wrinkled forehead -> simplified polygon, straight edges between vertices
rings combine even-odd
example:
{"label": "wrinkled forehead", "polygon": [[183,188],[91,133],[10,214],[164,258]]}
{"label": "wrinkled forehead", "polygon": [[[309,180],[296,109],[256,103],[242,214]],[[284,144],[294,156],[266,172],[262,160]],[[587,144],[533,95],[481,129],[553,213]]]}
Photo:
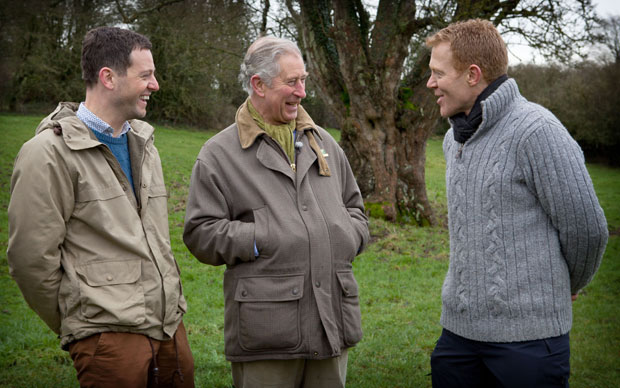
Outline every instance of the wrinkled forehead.
{"label": "wrinkled forehead", "polygon": [[289,53],[283,55],[278,59],[278,63],[280,68],[280,77],[285,78],[298,77],[306,77],[308,74],[306,70],[305,64],[303,60],[299,55],[293,53],[287,54]]}

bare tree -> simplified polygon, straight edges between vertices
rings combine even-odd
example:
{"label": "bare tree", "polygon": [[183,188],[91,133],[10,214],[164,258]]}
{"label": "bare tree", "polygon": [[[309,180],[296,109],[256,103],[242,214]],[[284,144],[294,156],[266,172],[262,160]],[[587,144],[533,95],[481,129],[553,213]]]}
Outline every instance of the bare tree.
{"label": "bare tree", "polygon": [[[151,4],[145,4],[141,7],[135,7],[135,2],[125,1],[126,5],[120,0],[115,0],[116,9],[121,18],[122,22],[126,24],[131,24],[137,21],[142,16],[148,15],[153,12],[158,11],[172,4],[183,2],[183,0],[159,0]],[[132,13],[126,13],[129,8]]]}
{"label": "bare tree", "polygon": [[476,18],[489,19],[509,34],[519,34],[544,54],[565,60],[594,38],[592,30],[595,19],[591,2],[587,0],[570,1],[548,0],[474,0],[446,1],[379,0],[374,21],[363,0],[285,0],[285,4],[296,25],[301,46],[320,92],[335,116],[339,119],[342,132],[341,144],[347,153],[370,211],[391,220],[403,219],[423,225],[433,224],[435,219],[426,191],[424,170],[426,142],[438,120],[438,111],[433,96],[425,87],[428,76],[429,51],[423,45],[424,36],[454,21]]}
{"label": "bare tree", "polygon": [[610,51],[615,64],[620,64],[620,16],[610,16],[610,17],[601,21],[601,24],[603,32],[603,42]]}
{"label": "bare tree", "polygon": [[[140,32],[148,36],[153,44],[153,56],[157,69],[160,89],[151,103],[149,114],[151,119],[165,122],[197,125],[204,128],[223,128],[230,124],[238,107],[247,96],[238,82],[239,69],[245,49],[255,37],[255,32],[250,24],[252,16],[258,18],[243,2],[231,0],[214,0],[204,1],[184,0],[175,4],[170,4],[156,11],[141,13],[134,26]],[[147,4],[141,4],[137,10],[153,8],[152,0],[143,0]]]}
{"label": "bare tree", "polygon": [[268,17],[270,6],[270,1],[268,0],[263,0],[263,6],[261,22],[261,30],[260,28],[261,35],[266,35],[267,27]]}
{"label": "bare tree", "polygon": [[0,6],[0,83],[0,108],[18,111],[29,110],[33,106],[44,109],[53,108],[58,101],[79,100],[83,95],[83,83],[81,79],[80,61],[81,45],[84,34],[98,23],[107,23],[113,19],[105,12],[105,0],[23,0],[14,2],[6,2]]}

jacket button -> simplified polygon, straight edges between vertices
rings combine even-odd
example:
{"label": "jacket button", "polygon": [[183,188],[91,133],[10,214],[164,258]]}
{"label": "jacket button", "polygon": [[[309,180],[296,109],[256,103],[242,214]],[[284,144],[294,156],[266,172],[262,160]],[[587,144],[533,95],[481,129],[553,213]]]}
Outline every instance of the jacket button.
{"label": "jacket button", "polygon": [[314,356],[318,356],[318,352],[315,351],[314,354]]}
{"label": "jacket button", "polygon": [[241,292],[242,297],[246,297],[248,293],[246,292],[248,291],[244,290]]}
{"label": "jacket button", "polygon": [[146,183],[143,183],[142,186],[144,188],[148,187],[147,186]]}
{"label": "jacket button", "polygon": [[308,209],[306,205],[303,205],[302,208],[303,211],[307,211],[307,209]]}
{"label": "jacket button", "polygon": [[110,275],[109,274],[106,278],[107,281],[112,281],[113,279],[114,278]]}
{"label": "jacket button", "polygon": [[127,191],[127,189],[126,185],[122,185],[122,187],[123,191]]}
{"label": "jacket button", "polygon": [[299,290],[298,288],[294,288],[292,291],[293,296],[294,295],[298,295],[299,294]]}
{"label": "jacket button", "polygon": [[321,282],[320,281],[316,281],[315,284],[315,285],[318,289],[321,285]]}

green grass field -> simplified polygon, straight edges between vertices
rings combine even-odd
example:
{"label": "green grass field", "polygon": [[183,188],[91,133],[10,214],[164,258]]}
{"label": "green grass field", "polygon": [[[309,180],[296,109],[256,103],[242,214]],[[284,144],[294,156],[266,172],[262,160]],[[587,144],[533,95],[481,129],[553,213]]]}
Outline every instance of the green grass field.
{"label": "green grass field", "polygon": [[[429,356],[442,329],[439,325],[441,285],[448,266],[449,242],[447,230],[442,226],[426,228],[390,224],[371,218],[372,245],[353,263],[360,288],[364,336],[363,341],[349,352],[348,387],[431,387]],[[56,337],[28,307],[8,272],[6,256],[7,238],[7,209],[13,160],[22,143],[31,137],[41,117],[0,114],[0,387],[24,387],[32,388],[77,387],[74,368],[68,353],[61,350]],[[170,198],[169,205],[172,246],[182,271],[182,279],[189,310],[184,320],[195,359],[197,387],[231,387],[229,364],[223,356],[223,323],[222,268],[203,265],[191,256],[182,242],[182,228],[190,171],[201,144],[214,133],[157,127],[155,140],[161,155]],[[620,373],[620,170],[591,164],[589,168],[612,233],[605,257],[599,272],[574,305],[574,324],[571,333],[571,387],[619,387]],[[426,173],[429,197],[440,217],[445,217],[446,208],[443,159],[440,138],[428,142]]]}

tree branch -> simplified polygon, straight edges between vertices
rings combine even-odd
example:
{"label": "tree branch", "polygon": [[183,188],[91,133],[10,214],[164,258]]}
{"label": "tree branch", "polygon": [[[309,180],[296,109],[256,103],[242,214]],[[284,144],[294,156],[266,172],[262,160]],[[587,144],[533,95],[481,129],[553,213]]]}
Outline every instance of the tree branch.
{"label": "tree branch", "polygon": [[[297,28],[301,35],[307,62],[311,71],[320,75],[312,80],[319,86],[318,90],[327,103],[328,107],[336,114],[344,112],[348,109],[348,100],[346,87],[341,73],[339,53],[333,38],[334,26],[330,16],[331,9],[329,0],[298,0],[301,10],[299,14],[292,12],[293,18],[299,23]],[[286,1],[290,11],[294,11],[291,1]]]}
{"label": "tree branch", "polygon": [[268,0],[264,0],[264,6],[262,12],[262,17],[260,35],[262,36],[266,35],[267,27],[267,22],[270,5],[270,1]]}
{"label": "tree branch", "polygon": [[164,0],[150,7],[136,10],[129,16],[125,13],[119,0],[115,0],[116,5],[118,11],[121,16],[123,23],[127,24],[131,24],[135,22],[140,16],[159,10],[169,5],[182,2],[185,0]]}

